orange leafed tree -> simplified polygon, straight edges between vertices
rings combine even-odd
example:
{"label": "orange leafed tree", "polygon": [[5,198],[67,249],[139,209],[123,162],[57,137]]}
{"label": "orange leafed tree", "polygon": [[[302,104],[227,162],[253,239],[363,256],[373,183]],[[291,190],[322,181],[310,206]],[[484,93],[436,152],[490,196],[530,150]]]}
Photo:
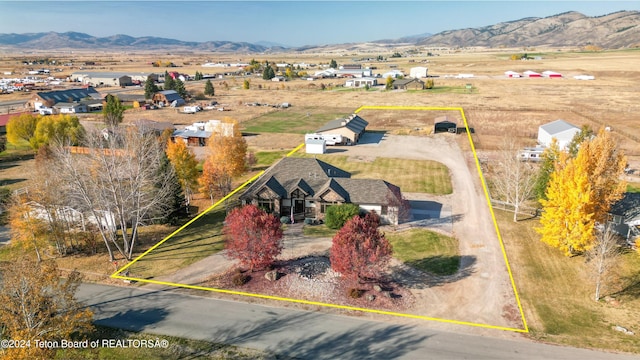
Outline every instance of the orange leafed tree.
{"label": "orange leafed tree", "polygon": [[205,195],[210,197],[213,203],[214,196],[218,195],[223,196],[231,191],[233,178],[242,174],[246,169],[246,163],[247,145],[238,128],[237,124],[234,120],[226,118],[224,122],[233,124],[233,132],[232,136],[225,136],[221,134],[214,133],[210,138],[207,145],[207,150],[208,154],[203,166],[203,171],[198,181],[200,186],[200,191]]}
{"label": "orange leafed tree", "polygon": [[193,190],[197,188],[198,172],[197,168],[198,162],[195,157],[195,155],[187,146],[184,142],[179,140],[175,142],[168,140],[166,152],[168,158],[174,168],[176,175],[184,193],[187,204],[189,204]]}

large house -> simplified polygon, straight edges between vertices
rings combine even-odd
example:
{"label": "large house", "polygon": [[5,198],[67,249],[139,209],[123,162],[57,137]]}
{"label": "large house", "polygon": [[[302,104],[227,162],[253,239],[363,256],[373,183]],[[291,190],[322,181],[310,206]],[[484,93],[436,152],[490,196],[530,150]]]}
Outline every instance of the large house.
{"label": "large house", "polygon": [[550,123],[548,123],[539,127],[538,136],[538,143],[546,147],[549,147],[554,137],[557,141],[558,145],[561,150],[567,149],[576,133],[580,133],[580,128],[563,120],[559,119]]}
{"label": "large house", "polygon": [[393,89],[412,90],[424,90],[425,88],[425,82],[421,80],[418,78],[409,78],[405,79],[397,79],[393,81]]}
{"label": "large house", "polygon": [[354,114],[347,118],[341,118],[330,121],[316,131],[316,134],[322,134],[341,135],[344,143],[348,145],[355,145],[360,139],[360,138],[364,133],[368,124],[369,123],[358,115]]}
{"label": "large house", "polygon": [[352,179],[350,173],[317,159],[311,158],[299,158],[285,157],[272,166],[239,197],[243,204],[254,204],[278,216],[287,216],[299,221],[307,218],[318,219],[323,219],[328,207],[334,205],[348,203],[358,204],[362,211],[375,211],[381,218],[382,223],[398,224],[399,206],[403,200],[399,187],[380,179]]}

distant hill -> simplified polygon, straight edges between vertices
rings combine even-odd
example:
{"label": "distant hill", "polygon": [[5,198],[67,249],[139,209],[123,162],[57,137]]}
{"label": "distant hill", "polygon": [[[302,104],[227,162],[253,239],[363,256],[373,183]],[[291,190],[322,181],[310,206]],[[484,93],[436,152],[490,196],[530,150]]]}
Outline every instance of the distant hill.
{"label": "distant hill", "polygon": [[133,37],[126,35],[117,35],[106,37],[95,37],[84,33],[72,32],[59,33],[55,32],[45,33],[13,34],[0,34],[0,46],[18,47],[25,49],[41,49],[46,50],[72,48],[77,49],[133,48],[147,50],[176,48],[231,52],[263,52],[270,48],[265,46],[243,42],[218,41],[192,42],[156,37]]}
{"label": "distant hill", "polygon": [[55,49],[134,49],[145,50],[168,49],[202,50],[217,52],[249,52],[253,53],[298,51],[303,52],[326,51],[393,51],[393,47],[418,46],[468,47],[478,46],[498,48],[504,47],[555,46],[581,46],[592,45],[607,49],[634,47],[640,47],[640,11],[621,11],[601,16],[589,17],[577,12],[568,12],[543,18],[530,17],[483,27],[444,31],[433,35],[427,33],[419,35],[361,43],[311,45],[290,48],[273,42],[262,41],[256,44],[244,42],[218,41],[192,42],[156,37],[133,37],[126,35],[117,35],[106,37],[95,37],[84,33],[72,32],[59,33],[55,32],[19,34],[0,34],[0,46],[17,48],[50,50]]}
{"label": "distant hill", "polygon": [[478,46],[494,47],[553,46],[579,46],[592,45],[610,49],[640,46],[640,11],[621,11],[601,16],[589,17],[577,12],[568,12],[543,18],[531,17],[478,28],[473,28],[445,31],[416,41],[416,45],[429,46],[463,47]]}

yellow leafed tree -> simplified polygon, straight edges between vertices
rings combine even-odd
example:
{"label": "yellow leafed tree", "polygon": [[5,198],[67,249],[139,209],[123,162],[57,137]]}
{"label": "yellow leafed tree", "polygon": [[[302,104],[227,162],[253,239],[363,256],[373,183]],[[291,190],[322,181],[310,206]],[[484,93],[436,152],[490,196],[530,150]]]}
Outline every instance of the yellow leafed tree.
{"label": "yellow leafed tree", "polygon": [[579,158],[567,160],[568,154],[562,153],[555,170],[551,175],[546,195],[548,199],[540,201],[545,209],[540,219],[541,227],[536,229],[542,236],[542,241],[549,245],[560,249],[565,255],[569,256],[584,252],[593,245],[595,221],[591,197],[592,193],[587,174],[586,163]]}
{"label": "yellow leafed tree", "polygon": [[207,150],[208,154],[203,166],[203,171],[201,176],[198,181],[200,186],[200,191],[211,198],[212,202],[216,194],[223,196],[231,191],[233,178],[242,174],[246,169],[246,161],[247,145],[239,130],[236,122],[231,119],[227,118],[222,121],[233,124],[233,132],[232,136],[225,136],[222,134],[214,133],[210,138],[207,145]]}
{"label": "yellow leafed tree", "polygon": [[591,199],[594,209],[594,219],[602,224],[606,221],[611,205],[622,198],[626,190],[626,181],[624,181],[623,176],[627,161],[626,157],[622,151],[617,149],[616,142],[612,137],[611,133],[602,127],[595,138],[582,142],[580,148],[576,157],[576,161],[585,162],[588,179],[591,186]]}
{"label": "yellow leafed tree", "polygon": [[198,162],[195,157],[195,155],[187,146],[184,141],[178,140],[174,142],[168,139],[166,153],[169,160],[174,168],[177,177],[184,193],[187,204],[189,204],[193,190],[197,188],[198,173],[197,166]]}

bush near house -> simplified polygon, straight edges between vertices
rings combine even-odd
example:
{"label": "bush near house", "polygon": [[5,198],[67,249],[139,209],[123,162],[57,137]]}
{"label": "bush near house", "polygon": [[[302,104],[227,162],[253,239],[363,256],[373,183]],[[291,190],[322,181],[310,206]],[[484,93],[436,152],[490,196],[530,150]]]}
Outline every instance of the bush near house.
{"label": "bush near house", "polygon": [[325,225],[331,229],[338,229],[342,227],[348,220],[359,214],[359,206],[355,204],[342,204],[328,207],[326,211],[325,218]]}

